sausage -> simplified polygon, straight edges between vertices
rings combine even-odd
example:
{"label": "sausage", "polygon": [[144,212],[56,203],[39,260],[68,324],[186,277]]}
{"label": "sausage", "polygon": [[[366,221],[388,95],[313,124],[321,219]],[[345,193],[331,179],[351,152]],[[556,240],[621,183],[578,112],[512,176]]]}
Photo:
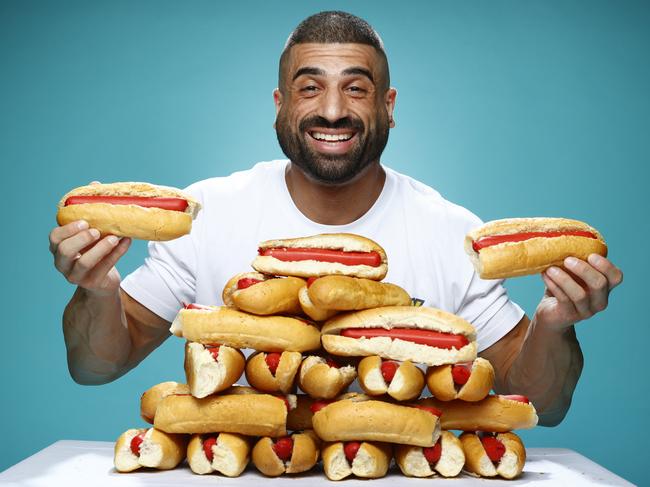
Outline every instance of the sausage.
{"label": "sausage", "polygon": [[295,261],[314,260],[322,262],[338,263],[351,266],[358,265],[367,265],[373,267],[377,267],[381,265],[381,256],[376,251],[368,252],[348,252],[340,250],[309,248],[290,248],[283,247],[279,248],[258,249],[259,256],[270,256],[282,261]]}
{"label": "sausage", "polygon": [[578,236],[583,237],[596,239],[597,238],[593,233],[585,231],[550,231],[548,232],[527,232],[503,235],[495,235],[483,237],[473,242],[472,245],[474,251],[478,252],[483,248],[507,242],[518,242],[538,237]]}
{"label": "sausage", "polygon": [[185,211],[188,205],[188,201],[182,198],[164,197],[150,197],[128,196],[116,196],[91,195],[87,196],[72,196],[66,199],[65,206],[80,204],[88,204],[105,203],[117,205],[135,205],[143,207],[151,207],[174,211]]}
{"label": "sausage", "polygon": [[407,328],[395,328],[387,330],[380,328],[348,328],[341,331],[341,336],[358,339],[359,338],[388,337],[392,339],[398,339],[439,348],[448,349],[454,348],[459,350],[470,342],[465,336],[429,330]]}

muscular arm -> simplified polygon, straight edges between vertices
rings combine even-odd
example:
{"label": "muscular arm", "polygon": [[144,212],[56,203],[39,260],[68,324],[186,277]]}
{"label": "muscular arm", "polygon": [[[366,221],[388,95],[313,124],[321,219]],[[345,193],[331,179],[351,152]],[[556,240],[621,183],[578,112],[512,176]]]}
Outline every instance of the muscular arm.
{"label": "muscular arm", "polygon": [[535,318],[531,321],[525,315],[518,324],[502,339],[481,353],[483,357],[489,360],[494,366],[496,375],[494,388],[497,393],[526,395],[534,405],[539,415],[539,424],[547,426],[553,426],[559,424],[566,414],[571,403],[571,399],[581,373],[583,364],[583,356],[573,325],[558,330],[546,328],[537,324]]}
{"label": "muscular arm", "polygon": [[116,292],[109,295],[97,295],[79,286],[63,313],[63,331],[67,351],[68,367],[72,378],[80,384],[93,385],[103,384],[115,380],[133,368],[166,339],[169,335],[169,323],[152,312],[133,299],[120,289]]}

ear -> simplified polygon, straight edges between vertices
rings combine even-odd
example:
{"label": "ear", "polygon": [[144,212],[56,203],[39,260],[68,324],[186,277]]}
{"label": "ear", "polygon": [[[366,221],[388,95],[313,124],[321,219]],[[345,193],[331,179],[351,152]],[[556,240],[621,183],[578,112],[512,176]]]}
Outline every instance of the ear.
{"label": "ear", "polygon": [[[282,105],[282,101],[283,97],[281,91],[277,88],[273,90],[273,99],[275,107],[275,111],[276,119],[277,121],[277,116],[280,110]],[[274,120],[273,126],[274,130],[276,127],[276,123]]]}
{"label": "ear", "polygon": [[387,91],[385,97],[385,102],[386,108],[389,118],[389,124],[390,128],[395,128],[395,122],[393,116],[395,105],[397,93],[396,89],[391,87]]}

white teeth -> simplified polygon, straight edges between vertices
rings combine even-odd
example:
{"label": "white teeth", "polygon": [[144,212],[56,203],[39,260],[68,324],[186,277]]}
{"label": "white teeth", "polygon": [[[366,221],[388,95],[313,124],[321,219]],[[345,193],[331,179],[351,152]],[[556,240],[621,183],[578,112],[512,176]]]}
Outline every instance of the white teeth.
{"label": "white teeth", "polygon": [[319,140],[328,141],[344,141],[348,140],[352,138],[353,134],[328,134],[313,132],[312,135],[315,139]]}

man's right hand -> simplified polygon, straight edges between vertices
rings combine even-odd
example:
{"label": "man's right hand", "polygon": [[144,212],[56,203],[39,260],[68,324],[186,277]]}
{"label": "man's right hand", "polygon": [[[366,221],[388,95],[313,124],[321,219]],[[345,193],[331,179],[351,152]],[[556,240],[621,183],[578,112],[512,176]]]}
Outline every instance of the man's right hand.
{"label": "man's right hand", "polygon": [[110,235],[100,239],[100,232],[96,229],[89,227],[87,222],[80,220],[53,229],[49,234],[50,250],[54,257],[54,263],[57,270],[63,274],[68,281],[98,296],[114,294],[119,290],[121,278],[114,264],[128,251],[131,242],[130,238],[120,238]]}

